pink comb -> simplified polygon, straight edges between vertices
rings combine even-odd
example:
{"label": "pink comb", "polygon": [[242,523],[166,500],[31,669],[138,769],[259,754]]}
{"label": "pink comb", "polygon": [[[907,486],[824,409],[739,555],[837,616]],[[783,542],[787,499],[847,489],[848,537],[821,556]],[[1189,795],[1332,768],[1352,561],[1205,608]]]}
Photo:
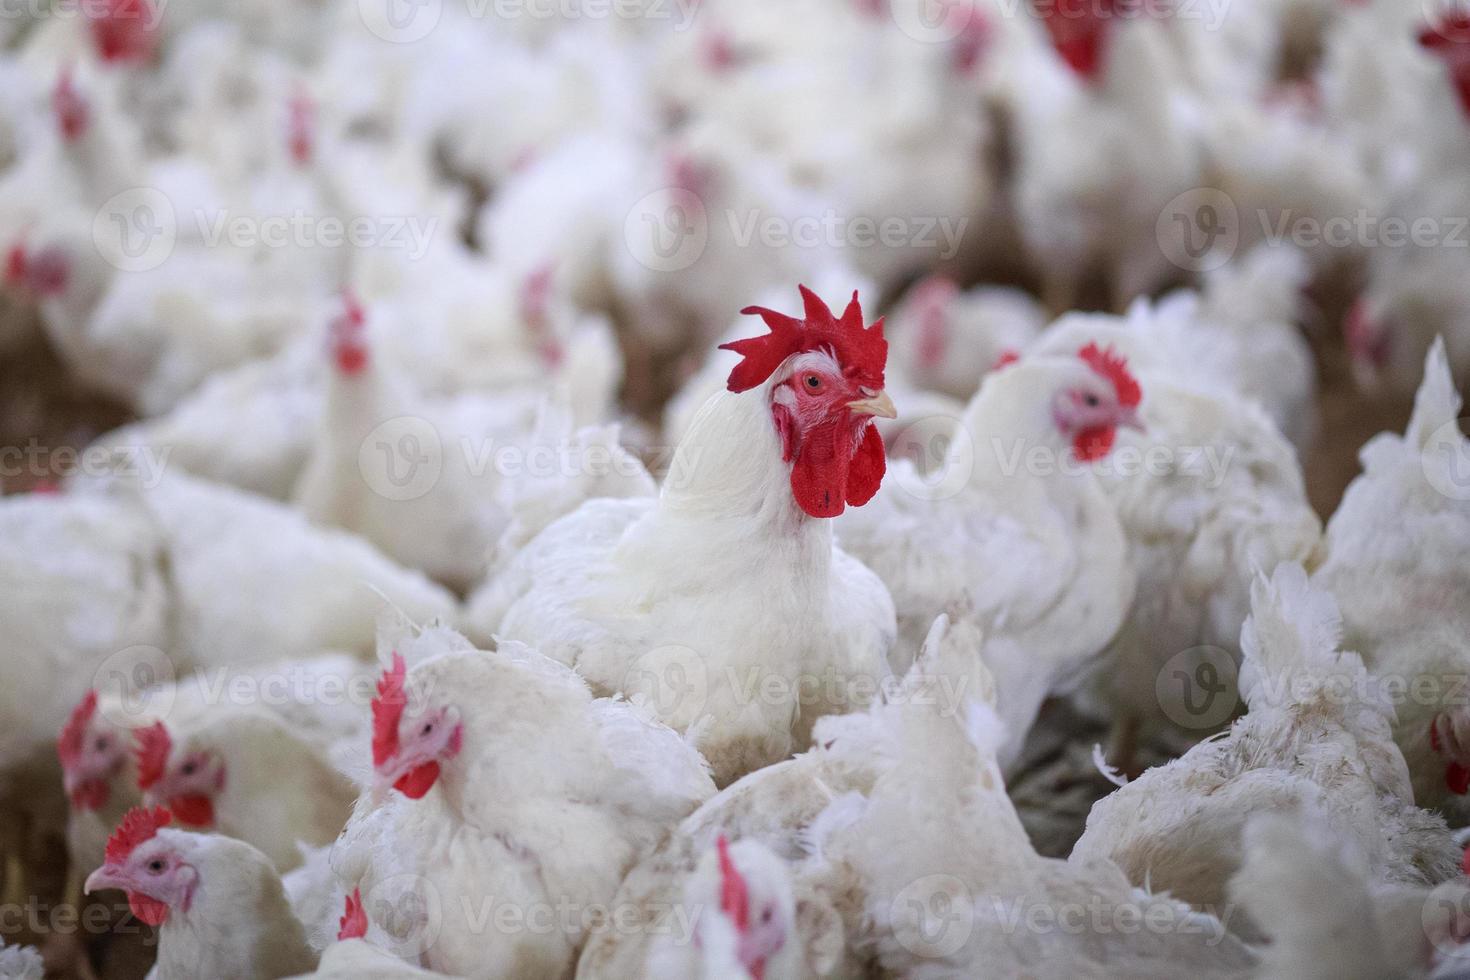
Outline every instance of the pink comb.
{"label": "pink comb", "polygon": [[76,705],[59,735],[57,745],[58,757],[63,767],[67,768],[76,762],[80,756],[82,748],[82,742],[86,727],[95,713],[98,701],[98,696],[95,690],[89,689],[81,701]]}
{"label": "pink comb", "polygon": [[126,860],[136,847],[154,837],[159,829],[169,824],[172,819],[167,809],[161,806],[150,809],[143,807],[135,807],[128,811],[107,842],[105,850],[105,860],[110,864],[119,864]]}
{"label": "pink comb", "polygon": [[314,154],[315,138],[315,104],[309,95],[299,92],[289,101],[289,135],[288,140],[291,156],[294,162],[304,166],[310,162]]}
{"label": "pink comb", "polygon": [[972,7],[966,15],[967,19],[953,43],[952,62],[955,71],[962,76],[972,75],[978,67],[991,41],[992,31],[990,23],[978,7]]}
{"label": "pink comb", "polygon": [[339,370],[345,375],[354,376],[362,372],[367,366],[369,355],[365,332],[366,315],[364,308],[349,286],[342,291],[342,313],[332,321],[330,328],[331,348]]}
{"label": "pink comb", "polygon": [[1111,381],[1114,386],[1119,403],[1126,407],[1136,407],[1141,400],[1141,389],[1138,383],[1127,367],[1126,359],[1114,351],[1111,347],[1102,349],[1094,341],[1083,348],[1078,354],[1096,372]]}
{"label": "pink comb", "polygon": [[402,656],[395,651],[392,655],[392,666],[382,674],[377,686],[377,696],[371,703],[373,729],[372,747],[374,767],[381,766],[396,755],[399,748],[398,725],[406,705],[405,681],[406,675],[406,665]]}
{"label": "pink comb", "polygon": [[85,132],[88,126],[90,113],[88,104],[75,87],[72,70],[68,67],[62,70],[52,94],[52,108],[60,127],[63,138],[68,142],[73,142]]}
{"label": "pink comb", "polygon": [[134,730],[138,771],[138,785],[140,789],[147,790],[158,782],[163,776],[171,747],[171,739],[163,721],[156,721],[152,725]]}
{"label": "pink comb", "polygon": [[763,384],[789,356],[827,348],[835,355],[845,375],[864,387],[882,390],[888,345],[883,335],[883,319],[879,318],[871,327],[865,328],[862,311],[856,290],[841,318],[834,318],[826,304],[802,284],[799,289],[804,305],[804,318],[800,320],[766,308],[751,306],[740,311],[744,315],[759,315],[770,329],[768,334],[720,345],[720,349],[730,350],[742,356],[742,362],[732,370],[726,385],[731,392],[743,392]]}
{"label": "pink comb", "polygon": [[151,58],[157,42],[157,13],[151,0],[98,0],[83,6],[89,19],[94,47],[103,61],[143,63]]}
{"label": "pink comb", "polygon": [[730,856],[727,838],[722,834],[717,841],[721,879],[720,907],[722,912],[730,918],[739,932],[744,933],[748,927],[749,912],[748,887],[744,878],[735,866]]}
{"label": "pink comb", "polygon": [[346,896],[344,913],[339,921],[339,932],[337,936],[338,942],[356,938],[362,938],[366,935],[368,924],[359,889],[355,889],[351,894]]}

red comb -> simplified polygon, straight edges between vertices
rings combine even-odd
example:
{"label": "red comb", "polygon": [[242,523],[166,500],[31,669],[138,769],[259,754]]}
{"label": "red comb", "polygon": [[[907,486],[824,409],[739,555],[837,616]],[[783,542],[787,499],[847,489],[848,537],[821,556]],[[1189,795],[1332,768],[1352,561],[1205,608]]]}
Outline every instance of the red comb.
{"label": "red comb", "polygon": [[90,21],[93,43],[98,54],[105,61],[142,62],[151,58],[156,43],[157,25],[156,10],[151,0],[98,0],[83,6]]}
{"label": "red comb", "polygon": [[89,120],[89,105],[76,89],[71,68],[62,69],[52,94],[52,108],[60,127],[63,138],[69,142],[76,140],[86,130]]}
{"label": "red comb", "polygon": [[138,785],[140,789],[147,790],[162,778],[171,748],[171,739],[163,722],[157,721],[149,726],[135,729],[133,733],[136,746],[138,773]]}
{"label": "red comb", "polygon": [[392,655],[392,666],[382,674],[377,686],[377,696],[371,703],[373,727],[372,743],[374,767],[383,765],[397,753],[399,747],[398,734],[398,725],[406,704],[405,684],[406,666],[404,659],[395,651]]}
{"label": "red comb", "polygon": [[76,705],[59,735],[57,746],[58,756],[63,768],[73,764],[80,756],[85,729],[96,710],[98,699],[96,690],[88,690],[82,700]]}
{"label": "red comb", "polygon": [[346,896],[344,913],[339,921],[339,932],[336,938],[340,941],[364,937],[367,931],[368,922],[362,902],[359,889],[355,888],[353,892]]}
{"label": "red comb", "polygon": [[1056,0],[1041,5],[1040,9],[1054,48],[1066,64],[1078,75],[1089,81],[1097,81],[1102,70],[1104,59],[1104,44],[1108,34],[1109,22],[1114,14],[1115,0]]}
{"label": "red comb", "polygon": [[366,315],[363,305],[349,286],[341,294],[342,313],[332,320],[330,327],[330,345],[340,371],[347,376],[357,375],[367,366],[369,353],[364,331]]}
{"label": "red comb", "polygon": [[863,387],[883,389],[888,344],[883,335],[883,319],[879,318],[870,328],[865,328],[857,291],[840,318],[834,318],[826,304],[803,284],[799,289],[804,305],[804,319],[797,319],[766,308],[751,306],[740,311],[745,315],[759,315],[770,329],[768,334],[723,344],[719,348],[733,351],[744,359],[730,373],[727,386],[731,392],[743,392],[763,384],[787,358],[795,354],[829,348],[838,361],[845,375],[854,379]]}
{"label": "red comb", "polygon": [[1127,367],[1126,359],[1110,348],[1100,348],[1094,341],[1083,348],[1078,354],[1096,372],[1111,381],[1114,386],[1119,403],[1126,407],[1136,407],[1141,400],[1141,389],[1138,383]]}
{"label": "red comb", "polygon": [[135,807],[127,812],[107,842],[105,850],[105,861],[110,864],[123,863],[137,846],[153,838],[159,829],[169,824],[172,818],[168,810],[160,806],[150,810],[144,807]]}
{"label": "red comb", "polygon": [[723,913],[730,918],[739,932],[744,933],[748,927],[749,910],[747,882],[734,865],[729,853],[728,839],[722,834],[717,841],[721,879],[720,906]]}

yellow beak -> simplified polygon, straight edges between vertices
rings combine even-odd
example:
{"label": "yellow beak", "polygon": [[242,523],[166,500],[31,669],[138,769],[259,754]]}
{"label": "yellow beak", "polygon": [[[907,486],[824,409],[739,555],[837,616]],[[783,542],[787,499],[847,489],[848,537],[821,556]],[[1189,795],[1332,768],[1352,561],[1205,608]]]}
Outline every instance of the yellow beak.
{"label": "yellow beak", "polygon": [[887,419],[897,419],[896,409],[891,399],[885,391],[879,391],[875,394],[870,394],[864,389],[868,397],[847,403],[848,407],[856,413]]}

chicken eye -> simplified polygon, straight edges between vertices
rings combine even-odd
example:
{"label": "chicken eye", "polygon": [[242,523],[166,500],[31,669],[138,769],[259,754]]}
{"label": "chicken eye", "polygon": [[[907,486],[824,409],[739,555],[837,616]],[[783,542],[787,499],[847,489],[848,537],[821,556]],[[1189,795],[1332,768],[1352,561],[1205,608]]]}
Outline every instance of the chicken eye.
{"label": "chicken eye", "polygon": [[1098,407],[1100,400],[1095,394],[1087,394],[1084,398],[1084,403],[1089,407]]}
{"label": "chicken eye", "polygon": [[761,919],[762,923],[770,923],[773,917],[773,911],[769,906],[762,910]]}
{"label": "chicken eye", "polygon": [[815,375],[808,375],[805,380],[806,387],[810,390],[814,391],[820,389],[822,383],[820,378]]}
{"label": "chicken eye", "polygon": [[95,750],[102,751],[106,750],[109,744],[107,737],[98,737],[95,742]]}
{"label": "chicken eye", "polygon": [[197,768],[195,762],[189,761],[182,766],[182,773],[187,776],[194,774]]}
{"label": "chicken eye", "polygon": [[163,859],[154,859],[148,863],[147,867],[150,872],[154,874],[161,873],[164,869],[165,865]]}
{"label": "chicken eye", "polygon": [[433,728],[433,722],[426,722],[421,729],[421,734],[426,736],[432,732]]}

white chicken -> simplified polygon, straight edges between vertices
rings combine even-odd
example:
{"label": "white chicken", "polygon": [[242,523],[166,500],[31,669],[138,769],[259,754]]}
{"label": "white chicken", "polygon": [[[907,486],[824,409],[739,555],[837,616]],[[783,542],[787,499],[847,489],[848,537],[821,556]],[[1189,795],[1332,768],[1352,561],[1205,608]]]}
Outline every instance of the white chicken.
{"label": "white chicken", "polygon": [[11,817],[0,829],[0,849],[6,861],[4,901],[19,901],[25,893],[22,864],[42,834],[64,826],[64,802],[52,747],[60,723],[95,679],[115,673],[130,694],[137,679],[163,676],[170,665],[163,649],[170,644],[172,603],[159,536],[145,512],[129,502],[82,494],[31,494],[0,499],[0,535],[6,542],[0,562],[0,626],[14,645],[0,668],[0,716],[7,720],[0,735],[0,798]]}
{"label": "white chicken", "polygon": [[1017,168],[1014,195],[1023,240],[1044,281],[1043,301],[1054,314],[1074,307],[1090,278],[1100,278],[1114,308],[1118,310],[1179,274],[1158,246],[1156,226],[1169,201],[1202,184],[1204,152],[1197,109],[1182,88],[1164,80],[1179,78],[1180,68],[1163,27],[1151,17],[1120,19],[1086,3],[1046,5],[1046,22],[1057,52],[1041,50],[1018,62],[1015,112]]}
{"label": "white chicken", "polygon": [[[637,928],[602,929],[590,939],[578,965],[579,980],[606,980],[646,974],[673,976],[701,957],[688,946],[710,929],[718,935],[730,927],[740,967],[758,976],[762,960],[768,978],[858,976],[864,965],[848,941],[858,933],[865,914],[860,893],[815,845],[870,793],[877,778],[897,764],[893,734],[903,711],[918,710],[953,719],[967,698],[993,698],[994,687],[978,656],[983,637],[973,625],[938,619],[908,674],[866,711],[820,719],[810,751],[748,774],[687,817],[662,845],[626,876],[613,906]],[[722,914],[709,921],[710,897],[745,879],[747,915],[740,924],[740,901],[718,902]],[[721,867],[722,840],[728,843],[731,868]]]}
{"label": "white chicken", "polygon": [[883,445],[870,420],[896,414],[883,388],[886,351],[880,324],[865,328],[856,294],[839,320],[815,294],[803,289],[804,320],[757,308],[772,332],[731,345],[743,360],[730,374],[729,391],[710,399],[680,444],[658,500],[593,500],[546,529],[514,559],[503,574],[472,598],[466,618],[477,637],[520,640],[577,669],[599,693],[645,693],[660,720],[690,734],[723,785],[804,745],[816,718],[861,707],[889,672],[886,656],[894,635],[892,603],[878,578],[832,543],[830,519],[876,494],[885,468]]}
{"label": "white chicken", "polygon": [[[1224,908],[1229,880],[1241,863],[1241,831],[1251,813],[1318,805],[1338,836],[1361,848],[1375,881],[1433,886],[1457,873],[1461,856],[1441,819],[1415,807],[1407,767],[1391,736],[1392,704],[1377,694],[1358,654],[1340,652],[1341,619],[1331,595],[1311,587],[1301,566],[1283,562],[1268,579],[1263,575],[1253,583],[1251,613],[1240,636],[1245,658],[1242,686],[1249,711],[1222,737],[1199,743],[1181,758],[1150,770],[1095,805],[1070,860],[1075,863],[1105,859],[1116,862],[1134,883],[1164,890],[1200,909]],[[1248,935],[1265,924],[1236,921],[1231,929]]]}
{"label": "white chicken", "polygon": [[[331,859],[340,883],[370,898],[413,891],[429,915],[418,949],[395,948],[400,957],[472,979],[514,974],[560,976],[569,972],[589,926],[584,910],[608,906],[625,872],[663,838],[668,829],[715,791],[706,766],[691,746],[629,702],[594,699],[578,675],[521,644],[503,641],[495,654],[475,650],[459,635],[441,628],[418,637],[416,657],[434,650],[409,673],[401,653],[382,677],[373,707],[375,792],[361,801]],[[521,914],[520,924],[487,932],[476,924],[485,913],[504,923],[507,910]],[[368,901],[368,916],[376,921],[376,903]],[[555,741],[544,738],[548,726],[559,734]]]}
{"label": "white chicken", "polygon": [[[119,493],[136,496],[157,523],[171,573],[174,602],[173,636],[177,647],[208,663],[235,665],[309,655],[325,649],[367,653],[374,649],[374,618],[381,606],[392,605],[417,621],[451,620],[457,607],[452,596],[417,572],[402,569],[359,538],[337,530],[313,528],[301,514],[271,500],[176,473],[166,473],[155,485],[119,488]],[[267,618],[259,613],[264,607],[273,611]]]}
{"label": "white chicken", "polygon": [[[1004,730],[984,692],[968,693],[957,711],[938,712],[919,701],[888,712],[881,750],[890,760],[864,799],[838,798],[813,832],[813,844],[838,881],[846,882],[856,901],[847,939],[853,949],[874,961],[884,975],[925,978],[987,975],[1051,977],[1175,977],[1183,973],[1211,977],[1242,977],[1253,961],[1248,949],[1228,935],[1218,916],[1197,912],[1170,896],[1133,886],[1118,867],[1107,860],[1071,861],[1040,857],[1034,850],[1005,791],[997,754]],[[938,670],[966,669],[952,662]],[[1126,923],[1152,922],[1142,930]]]}
{"label": "white chicken", "polygon": [[313,969],[317,958],[306,942],[303,926],[293,915],[276,869],[265,855],[243,841],[212,834],[197,834],[169,827],[170,815],[161,808],[135,808],[126,815],[106,845],[105,863],[90,873],[85,890],[116,889],[125,891],[131,911],[140,921],[159,929],[157,962],[151,975],[161,980],[181,980],[201,976],[225,976],[267,980]]}
{"label": "white chicken", "polygon": [[458,431],[444,415],[431,412],[367,339],[365,310],[349,295],[330,327],[329,351],[332,361],[316,437],[293,496],[299,511],[319,525],[336,525],[356,532],[383,549],[387,555],[459,590],[468,589],[482,578],[492,547],[508,521],[495,499],[495,474],[488,467],[478,473],[472,451],[497,443],[496,433]]}
{"label": "white chicken", "polygon": [[838,521],[839,543],[875,570],[893,594],[900,629],[899,649],[914,651],[935,617],[944,611],[975,618],[988,633],[987,659],[1000,690],[999,703],[1011,737],[1005,758],[1014,759],[1045,697],[1067,683],[1111,641],[1134,597],[1134,578],[1118,519],[1090,465],[1105,459],[1121,427],[1135,426],[1143,392],[1122,358],[1093,344],[1015,364],[989,375],[964,412],[944,465],[932,476],[920,477],[909,460],[899,460],[873,504]]}
{"label": "white chicken", "polygon": [[[1235,654],[1241,626],[1249,609],[1249,585],[1256,571],[1286,561],[1311,562],[1320,543],[1321,525],[1306,496],[1305,483],[1292,448],[1258,408],[1222,384],[1197,381],[1189,360],[1203,330],[1190,318],[1168,324],[1169,312],[1153,316],[1141,300],[1124,326],[1106,315],[1070,315],[1059,320],[1034,347],[1035,352],[1055,355],[1088,344],[1107,344],[1128,357],[1148,395],[1143,407],[1144,431],[1123,432],[1110,458],[1116,465],[1099,467],[1099,479],[1119,521],[1139,585],[1123,623],[1097,670],[1107,715],[1119,722],[1116,763],[1131,769],[1133,741],[1157,734],[1160,727],[1197,738],[1208,728],[1228,720],[1228,714],[1168,710],[1157,693],[1158,675],[1175,656],[1206,646]],[[1234,345],[1234,339],[1222,338],[1219,346]]]}
{"label": "white chicken", "polygon": [[1366,668],[1394,701],[1394,737],[1407,762],[1413,781],[1413,799],[1426,808],[1443,808],[1458,825],[1470,816],[1470,748],[1467,679],[1470,675],[1470,589],[1463,572],[1463,557],[1470,545],[1470,491],[1465,478],[1470,445],[1456,424],[1461,405],[1442,343],[1437,342],[1426,357],[1423,379],[1405,435],[1382,433],[1360,451],[1364,472],[1349,487],[1329,524],[1325,541],[1326,557],[1313,576],[1314,585],[1330,592],[1343,608],[1346,644],[1362,651]]}
{"label": "white chicken", "polygon": [[333,840],[345,822],[360,787],[335,768],[327,748],[272,711],[226,703],[210,708],[179,727],[159,720],[132,733],[137,746],[137,778],[145,806],[164,806],[181,824],[194,829],[213,829],[257,847],[282,873],[293,869],[302,858],[298,842],[319,846]]}
{"label": "white chicken", "polygon": [[364,778],[368,768],[365,738],[372,681],[368,662],[340,654],[242,667],[218,666],[123,693],[111,687],[90,689],[72,711],[56,742],[69,804],[68,845],[74,868],[91,868],[101,863],[105,841],[126,811],[141,801],[134,734],[161,722],[170,742],[247,704],[252,713],[274,716],[290,729],[293,737],[316,750],[312,765],[323,759],[348,775]]}
{"label": "white chicken", "polygon": [[1249,818],[1242,836],[1244,858],[1230,885],[1231,897],[1261,926],[1269,942],[1259,947],[1261,962],[1257,975],[1265,980],[1371,980],[1383,977],[1427,977],[1434,966],[1454,957],[1456,947],[1470,935],[1470,916],[1465,912],[1470,888],[1462,879],[1434,887],[1376,882],[1364,853],[1335,836],[1330,821],[1309,806],[1298,814],[1264,811]]}

